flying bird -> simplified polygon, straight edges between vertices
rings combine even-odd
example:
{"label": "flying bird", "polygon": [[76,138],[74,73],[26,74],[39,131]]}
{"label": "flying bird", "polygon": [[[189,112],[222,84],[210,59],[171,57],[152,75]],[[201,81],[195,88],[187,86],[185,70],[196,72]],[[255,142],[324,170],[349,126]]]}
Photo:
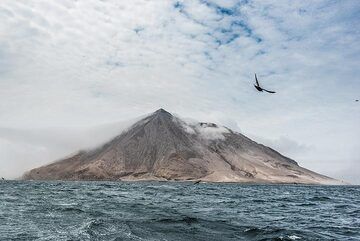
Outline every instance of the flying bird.
{"label": "flying bird", "polygon": [[256,73],[255,74],[256,85],[255,83],[254,86],[257,90],[261,92],[264,91],[268,92],[269,93],[277,93],[275,91],[271,91],[264,89],[261,87],[260,86],[260,85],[257,78]]}
{"label": "flying bird", "polygon": [[200,180],[198,180],[194,182],[194,184],[198,184],[202,181]]}
{"label": "flying bird", "polygon": [[360,100],[357,99],[354,101],[358,102]]}

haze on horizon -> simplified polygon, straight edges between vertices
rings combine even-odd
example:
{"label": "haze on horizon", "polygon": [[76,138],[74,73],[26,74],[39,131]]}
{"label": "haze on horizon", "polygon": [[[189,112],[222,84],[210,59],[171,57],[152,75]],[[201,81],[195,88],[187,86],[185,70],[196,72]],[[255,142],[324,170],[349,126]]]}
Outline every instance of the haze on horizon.
{"label": "haze on horizon", "polygon": [[[360,81],[357,72],[360,68],[360,26],[360,5],[357,0],[339,1],[259,1],[209,0],[159,1],[71,0],[53,1],[17,0],[2,0],[0,7],[0,177],[13,178],[20,176],[24,171],[67,155],[81,148],[93,145],[97,140],[89,139],[88,133],[103,139],[124,127],[123,121],[137,118],[162,107],[183,117],[218,123],[240,132],[292,158],[305,168],[356,184],[360,184],[360,107],[359,103]],[[253,86],[255,71],[263,87],[277,91],[274,95],[257,92]]]}

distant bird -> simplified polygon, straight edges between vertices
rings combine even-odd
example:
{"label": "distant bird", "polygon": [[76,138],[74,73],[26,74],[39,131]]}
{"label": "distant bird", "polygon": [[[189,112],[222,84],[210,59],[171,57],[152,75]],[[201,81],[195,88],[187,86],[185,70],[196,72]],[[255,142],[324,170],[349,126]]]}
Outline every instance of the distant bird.
{"label": "distant bird", "polygon": [[264,91],[268,92],[269,93],[277,93],[275,91],[271,91],[264,89],[261,87],[260,86],[260,85],[257,78],[256,73],[255,74],[256,86],[254,83],[254,86],[257,90],[261,92]]}
{"label": "distant bird", "polygon": [[198,184],[202,181],[200,180],[198,180],[194,182],[194,184]]}
{"label": "distant bird", "polygon": [[5,180],[5,178],[3,177],[0,179]]}
{"label": "distant bird", "polygon": [[357,99],[354,101],[358,102],[360,100]]}

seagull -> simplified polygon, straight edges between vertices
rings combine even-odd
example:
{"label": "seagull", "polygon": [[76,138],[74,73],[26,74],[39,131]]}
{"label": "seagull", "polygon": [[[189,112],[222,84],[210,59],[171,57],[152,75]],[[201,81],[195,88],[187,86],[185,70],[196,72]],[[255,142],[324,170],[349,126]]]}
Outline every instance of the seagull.
{"label": "seagull", "polygon": [[275,91],[271,91],[264,89],[261,87],[260,87],[257,77],[255,72],[255,74],[256,86],[254,83],[254,86],[257,90],[261,92],[264,91],[268,92],[269,93],[277,93]]}

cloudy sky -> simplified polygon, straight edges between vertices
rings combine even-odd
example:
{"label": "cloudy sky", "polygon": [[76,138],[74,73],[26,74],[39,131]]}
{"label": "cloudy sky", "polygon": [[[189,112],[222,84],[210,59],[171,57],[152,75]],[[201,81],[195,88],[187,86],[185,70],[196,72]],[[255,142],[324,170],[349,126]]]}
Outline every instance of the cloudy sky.
{"label": "cloudy sky", "polygon": [[[0,175],[9,178],[20,176],[25,170],[48,162],[114,134],[123,124],[124,120],[132,119],[153,111],[161,107],[180,116],[219,123],[241,132],[258,141],[268,145],[295,159],[304,167],[355,183],[360,183],[360,102],[355,102],[360,96],[360,14],[360,3],[356,0],[331,1],[239,0],[122,0],[0,0]],[[252,85],[255,71],[263,87],[277,91],[274,95],[257,92]]]}

